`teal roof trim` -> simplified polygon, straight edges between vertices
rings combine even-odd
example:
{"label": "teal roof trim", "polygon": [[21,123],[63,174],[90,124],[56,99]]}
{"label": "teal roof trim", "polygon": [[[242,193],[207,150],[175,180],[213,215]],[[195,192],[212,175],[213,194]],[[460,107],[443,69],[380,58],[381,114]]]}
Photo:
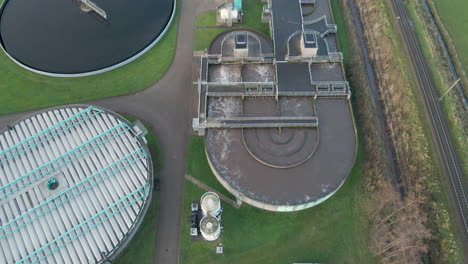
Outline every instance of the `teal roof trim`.
{"label": "teal roof trim", "polygon": [[[73,228],[69,230],[65,233],[50,241],[46,244],[33,252],[19,261],[19,263],[37,263],[51,254],[56,251],[97,227],[124,209],[145,198],[149,189],[147,184],[142,186],[99,212]],[[44,254],[41,256],[36,256],[40,253]],[[30,262],[25,261],[31,258]],[[104,218],[100,217],[104,214]]]}
{"label": "teal roof trim", "polygon": [[238,10],[242,10],[242,0],[234,0],[234,8]]}
{"label": "teal roof trim", "polygon": [[[20,177],[14,180],[3,186],[0,186],[0,191],[5,191],[5,193],[0,195],[0,199],[4,199],[9,195],[30,184],[40,179],[46,175],[49,175],[63,166],[73,161],[87,153],[93,150],[97,147],[108,142],[109,140],[118,136],[131,129],[128,125],[124,123],[120,123],[115,126],[93,138],[87,141],[65,153],[54,159],[40,166]],[[114,135],[110,138],[104,137],[108,134],[120,128],[124,128],[124,130]],[[37,177],[27,180],[27,178],[36,174],[38,173]],[[82,149],[84,150],[82,152],[73,156],[74,153]],[[4,189],[10,187],[9,190]],[[17,186],[13,187],[14,183]]]}
{"label": "teal roof trim", "polygon": [[[14,232],[22,228],[36,219],[52,211],[78,195],[91,188],[108,178],[115,175],[124,169],[130,166],[136,162],[146,157],[146,153],[142,147],[106,167],[66,190],[54,196],[23,214],[10,221],[4,225],[0,226],[0,239],[1,239]],[[64,199],[58,199],[66,194],[67,194]],[[101,175],[107,172],[110,172],[102,177]],[[27,216],[30,220],[24,220]],[[5,230],[10,227],[9,231]],[[86,187],[85,184],[89,184]],[[53,201],[57,199],[57,201]]]}
{"label": "teal roof trim", "polygon": [[[0,164],[13,158],[36,146],[41,143],[48,140],[53,137],[60,134],[97,115],[104,111],[93,107],[89,107],[84,110],[77,113],[78,114],[73,115],[68,118],[63,120],[48,128],[28,138],[23,140],[16,144],[0,152]],[[54,133],[53,132],[64,125],[65,127],[64,129]],[[28,147],[21,147],[25,144],[31,141],[34,143],[26,145]],[[18,148],[18,150],[12,154],[10,152]],[[7,155],[8,154],[7,158],[2,158],[1,156]],[[95,111],[93,114],[89,114],[92,110]],[[78,121],[73,122],[74,119],[78,119]],[[50,132],[49,136],[45,135]],[[85,118],[81,116],[86,115]],[[36,138],[38,140],[36,143]]]}

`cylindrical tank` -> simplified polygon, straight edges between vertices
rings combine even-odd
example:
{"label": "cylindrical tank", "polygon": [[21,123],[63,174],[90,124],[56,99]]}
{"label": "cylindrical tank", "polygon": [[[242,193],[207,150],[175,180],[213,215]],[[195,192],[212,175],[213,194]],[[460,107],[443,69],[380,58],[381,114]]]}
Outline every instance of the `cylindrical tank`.
{"label": "cylindrical tank", "polygon": [[221,212],[221,208],[220,199],[218,195],[216,193],[212,192],[207,192],[202,196],[200,201],[202,212],[203,212],[203,216],[211,215],[212,216],[218,216]]}
{"label": "cylindrical tank", "polygon": [[221,231],[221,226],[219,220],[215,217],[214,217],[210,215],[203,217],[200,222],[200,231],[204,239],[208,241],[213,241],[219,238]]}

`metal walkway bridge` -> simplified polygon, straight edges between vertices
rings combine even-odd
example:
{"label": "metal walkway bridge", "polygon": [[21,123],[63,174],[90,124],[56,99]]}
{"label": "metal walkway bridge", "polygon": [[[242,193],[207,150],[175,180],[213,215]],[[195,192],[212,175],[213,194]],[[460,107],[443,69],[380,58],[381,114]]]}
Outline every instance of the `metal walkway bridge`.
{"label": "metal walkway bridge", "polygon": [[318,127],[318,121],[317,117],[313,116],[273,116],[271,117],[240,117],[218,118],[209,118],[200,122],[199,127],[202,128],[270,128],[293,127]]}
{"label": "metal walkway bridge", "polygon": [[105,19],[107,19],[107,15],[105,11],[90,0],[80,0],[80,2],[84,11],[92,11],[99,15],[100,16]]}

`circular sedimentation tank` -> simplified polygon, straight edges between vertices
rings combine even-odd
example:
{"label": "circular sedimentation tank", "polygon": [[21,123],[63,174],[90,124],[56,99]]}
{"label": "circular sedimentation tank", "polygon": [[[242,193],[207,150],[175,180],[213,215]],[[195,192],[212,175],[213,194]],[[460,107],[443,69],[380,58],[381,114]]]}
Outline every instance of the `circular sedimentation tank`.
{"label": "circular sedimentation tank", "polygon": [[130,62],[143,54],[156,44],[166,32],[175,14],[175,0],[65,0],[43,0],[39,1],[21,0],[4,0],[0,10],[0,39],[1,47],[11,59],[21,66],[37,73],[54,76],[67,77],[73,77],[91,75],[111,70]]}
{"label": "circular sedimentation tank", "polygon": [[219,238],[219,237],[221,233],[221,226],[219,220],[215,217],[209,215],[204,217],[203,217],[200,222],[200,231],[204,239],[208,241],[213,241]]}
{"label": "circular sedimentation tank", "polygon": [[220,214],[221,210],[221,205],[219,196],[216,193],[212,192],[206,192],[201,198],[201,208],[204,216],[210,215],[213,216],[217,216]]}
{"label": "circular sedimentation tank", "polygon": [[47,109],[26,117],[0,131],[0,263],[101,263],[115,258],[125,247],[137,230],[146,213],[151,200],[153,174],[151,157],[144,139],[128,121],[113,112],[98,107],[78,105]]}

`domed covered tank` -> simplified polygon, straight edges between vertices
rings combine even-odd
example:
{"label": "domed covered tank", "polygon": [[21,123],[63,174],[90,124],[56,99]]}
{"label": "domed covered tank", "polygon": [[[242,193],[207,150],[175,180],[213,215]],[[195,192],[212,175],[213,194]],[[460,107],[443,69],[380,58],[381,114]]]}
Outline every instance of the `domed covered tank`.
{"label": "domed covered tank", "polygon": [[202,211],[204,216],[210,215],[215,217],[219,215],[221,212],[221,208],[220,199],[219,197],[216,193],[212,192],[206,192],[201,198],[200,202]]}
{"label": "domed covered tank", "polygon": [[136,126],[117,114],[105,109],[86,105],[70,105],[46,109],[23,118],[8,126],[0,131],[0,263],[101,263],[114,260],[126,246],[137,231],[149,207],[152,195],[153,181],[153,169],[151,156],[143,135],[137,131]]}
{"label": "domed covered tank", "polygon": [[219,238],[219,237],[221,233],[221,226],[219,220],[215,217],[214,217],[210,215],[203,217],[200,222],[200,230],[202,235],[205,240],[209,241],[213,241]]}

